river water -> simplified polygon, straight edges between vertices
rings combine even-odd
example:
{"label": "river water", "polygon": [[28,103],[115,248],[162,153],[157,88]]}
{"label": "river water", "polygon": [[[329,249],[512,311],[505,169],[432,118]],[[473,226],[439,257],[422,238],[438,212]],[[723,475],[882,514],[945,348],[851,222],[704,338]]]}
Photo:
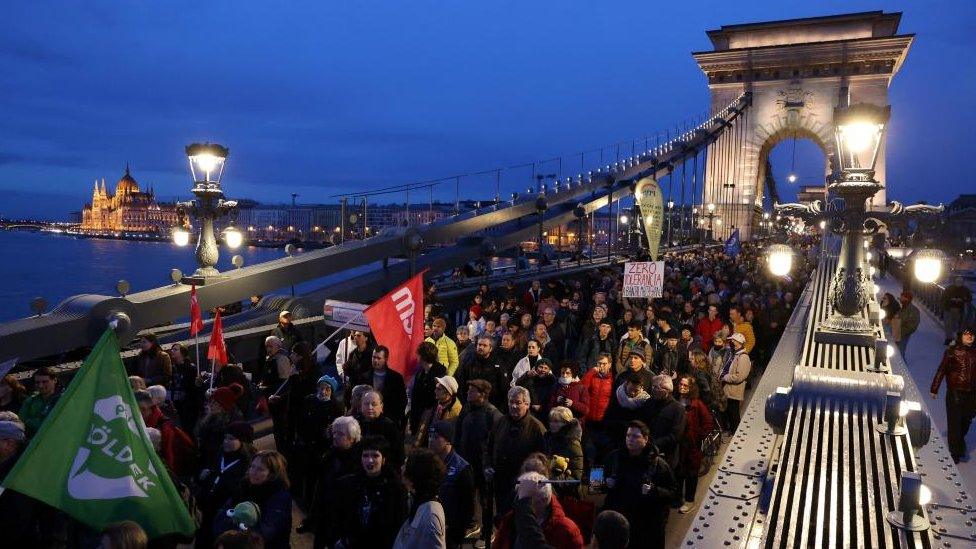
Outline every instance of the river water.
{"label": "river water", "polygon": [[[180,248],[170,243],[75,238],[65,235],[16,231],[0,231],[0,277],[4,282],[0,287],[0,322],[31,316],[30,302],[35,296],[47,299],[49,311],[66,298],[76,294],[91,293],[116,296],[116,284],[121,278],[129,281],[132,292],[143,290],[171,283],[170,272],[174,267],[190,274],[195,268],[193,247]],[[243,255],[246,265],[283,257],[283,249],[243,247],[233,252],[222,247],[218,270],[234,269],[230,262],[233,254]]]}

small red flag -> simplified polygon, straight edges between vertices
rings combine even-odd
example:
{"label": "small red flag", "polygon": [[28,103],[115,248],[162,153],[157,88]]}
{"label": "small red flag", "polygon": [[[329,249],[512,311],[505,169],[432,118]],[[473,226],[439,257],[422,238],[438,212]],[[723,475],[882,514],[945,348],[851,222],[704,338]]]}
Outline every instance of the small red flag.
{"label": "small red flag", "polygon": [[227,364],[228,360],[227,351],[222,332],[222,323],[219,308],[215,316],[213,324],[213,329],[208,347],[207,358],[214,360],[217,365],[222,366]]}
{"label": "small red flag", "polygon": [[195,285],[191,287],[190,304],[190,334],[193,338],[202,331],[204,327],[204,324],[198,299]]}
{"label": "small red flag", "polygon": [[374,303],[364,311],[364,316],[367,320],[376,341],[389,348],[388,367],[402,374],[407,382],[412,378],[417,364],[416,349],[424,341],[423,319],[424,303],[423,280],[423,271]]}

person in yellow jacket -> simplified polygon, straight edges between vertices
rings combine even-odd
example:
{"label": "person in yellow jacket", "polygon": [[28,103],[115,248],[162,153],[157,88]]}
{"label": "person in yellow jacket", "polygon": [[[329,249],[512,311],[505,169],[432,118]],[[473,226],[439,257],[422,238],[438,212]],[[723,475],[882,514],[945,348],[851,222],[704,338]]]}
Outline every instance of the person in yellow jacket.
{"label": "person in yellow jacket", "polygon": [[733,332],[742,334],[745,338],[744,347],[746,353],[750,354],[756,343],[756,337],[752,325],[744,316],[740,307],[735,306],[730,309],[729,314],[730,320],[733,326]]}
{"label": "person in yellow jacket", "polygon": [[434,343],[438,351],[438,362],[446,367],[447,375],[453,376],[459,364],[458,351],[457,344],[449,337],[445,335],[447,324],[443,318],[435,318],[432,323],[432,334],[425,340]]}

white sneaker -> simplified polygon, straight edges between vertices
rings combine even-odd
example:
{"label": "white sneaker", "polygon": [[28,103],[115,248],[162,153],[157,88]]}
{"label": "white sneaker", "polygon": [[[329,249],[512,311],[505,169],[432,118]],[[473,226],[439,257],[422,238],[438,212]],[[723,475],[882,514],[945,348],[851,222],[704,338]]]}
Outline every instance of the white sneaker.
{"label": "white sneaker", "polygon": [[678,510],[678,512],[682,514],[686,514],[688,513],[695,508],[695,504],[692,502],[685,502]]}

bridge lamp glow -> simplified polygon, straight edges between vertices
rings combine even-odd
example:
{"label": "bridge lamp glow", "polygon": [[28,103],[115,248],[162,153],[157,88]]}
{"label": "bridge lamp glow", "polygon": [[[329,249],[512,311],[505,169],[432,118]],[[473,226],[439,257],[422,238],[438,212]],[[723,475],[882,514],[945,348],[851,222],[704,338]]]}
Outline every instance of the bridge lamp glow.
{"label": "bridge lamp glow", "polygon": [[838,157],[842,171],[873,171],[885,128],[890,115],[890,107],[867,104],[858,104],[847,107],[841,107],[834,110],[835,134],[839,153]]}
{"label": "bridge lamp glow", "polygon": [[764,220],[769,220],[770,216],[770,213],[768,212],[764,212],[762,217],[763,217]]}
{"label": "bridge lamp glow", "polygon": [[[885,349],[886,357],[890,359],[894,355],[895,351],[893,346],[889,344],[888,344]],[[906,404],[903,400],[902,405]],[[900,414],[903,415],[905,414]]]}
{"label": "bridge lamp glow", "polygon": [[824,220],[820,221],[819,226],[820,229],[823,230],[826,228],[826,222],[827,221]]}
{"label": "bridge lamp glow", "polygon": [[881,308],[883,309],[879,309],[879,319],[883,320],[886,316],[886,312],[885,309]]}
{"label": "bridge lamp glow", "polygon": [[934,283],[941,277],[944,259],[944,255],[940,250],[928,249],[924,249],[914,254],[914,273],[917,280],[924,283]]}
{"label": "bridge lamp glow", "polygon": [[721,226],[723,221],[721,218],[716,218],[714,222],[716,226]]}
{"label": "bridge lamp glow", "polygon": [[714,213],[716,207],[714,203],[709,203],[707,206],[707,211],[710,213]]}
{"label": "bridge lamp glow", "polygon": [[238,249],[243,243],[243,234],[235,226],[230,226],[223,231],[225,244],[232,249]]}
{"label": "bridge lamp glow", "polygon": [[790,183],[795,183],[797,179],[797,175],[793,173],[790,173],[787,178]]}
{"label": "bridge lamp glow", "polygon": [[789,246],[782,244],[771,245],[767,250],[767,263],[771,274],[777,277],[781,277],[785,276],[791,271],[792,267],[793,251]]}
{"label": "bridge lamp glow", "polygon": [[178,227],[173,229],[172,234],[173,241],[177,246],[184,247],[188,245],[190,240],[190,232],[186,229],[182,227]]}
{"label": "bridge lamp glow", "polygon": [[673,201],[670,201],[667,203],[668,209],[673,209],[675,204]]}
{"label": "bridge lamp glow", "polygon": [[628,216],[624,215],[621,215],[619,219],[620,223],[624,224],[628,224],[629,220]]}
{"label": "bridge lamp glow", "polygon": [[226,159],[228,155],[228,149],[222,145],[207,143],[195,143],[187,146],[185,150],[189,161],[192,176],[195,183],[199,185],[215,185],[219,187]]}

